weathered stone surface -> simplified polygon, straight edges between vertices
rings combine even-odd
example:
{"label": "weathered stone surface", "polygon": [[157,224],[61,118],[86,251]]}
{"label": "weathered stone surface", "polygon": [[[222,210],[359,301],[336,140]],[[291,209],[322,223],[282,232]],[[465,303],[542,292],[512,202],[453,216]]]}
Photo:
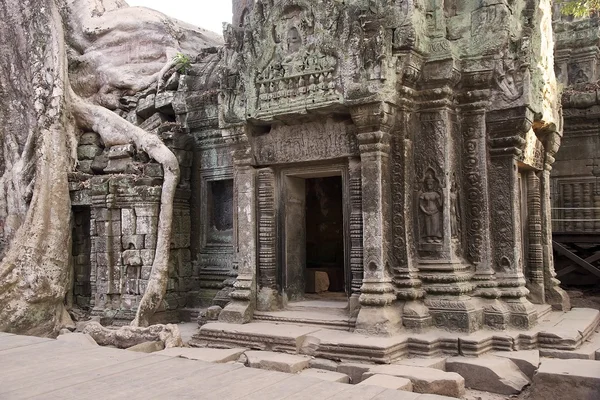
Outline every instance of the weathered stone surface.
{"label": "weathered stone surface", "polygon": [[248,358],[248,364],[250,367],[283,372],[292,373],[296,373],[308,367],[310,359],[310,357],[265,351],[248,351],[245,353]]}
{"label": "weathered stone surface", "polygon": [[163,350],[164,350],[164,343],[160,341],[152,341],[150,342],[146,342],[135,345],[131,347],[127,348],[127,350],[136,352],[149,353],[159,352]]}
{"label": "weathered stone surface", "polygon": [[360,383],[363,379],[363,375],[370,370],[374,366],[367,364],[355,363],[343,362],[337,366],[337,372],[339,372],[348,375],[352,384]]}
{"label": "weathered stone surface", "polygon": [[520,350],[522,351],[499,352],[493,352],[489,354],[498,357],[506,358],[510,360],[531,380],[533,377],[539,366],[540,360],[540,352],[537,350]]}
{"label": "weathered stone surface", "polygon": [[168,356],[180,357],[188,359],[204,361],[214,363],[227,363],[233,361],[237,361],[246,350],[242,348],[223,349],[207,348],[170,348],[162,351],[156,354]]}
{"label": "weathered stone surface", "polygon": [[530,397],[531,400],[563,399],[575,399],[590,400],[597,399],[600,392],[600,362],[589,360],[572,360],[542,359],[538,372],[534,377]]}
{"label": "weathered stone surface", "polygon": [[57,336],[57,340],[63,342],[71,344],[77,346],[96,346],[98,345],[91,335],[86,333],[82,333],[76,332],[78,333],[70,333]]}
{"label": "weathered stone surface", "polygon": [[359,385],[372,385],[384,387],[390,389],[407,391],[411,392],[413,388],[410,379],[404,378],[388,375],[383,375],[377,374],[373,375],[359,383]]}
{"label": "weathered stone surface", "polygon": [[308,368],[303,370],[300,374],[303,376],[310,377],[332,382],[349,383],[350,381],[349,376],[341,373],[332,371],[313,368]]}
{"label": "weathered stone surface", "polygon": [[420,367],[432,368],[437,369],[444,371],[446,370],[446,358],[436,357],[438,358],[415,358],[399,360],[393,363],[395,364]]}
{"label": "weathered stone surface", "polygon": [[510,359],[488,356],[476,358],[457,357],[449,358],[446,362],[446,370],[460,374],[465,380],[465,386],[471,388],[500,394],[511,395],[520,393],[524,387],[530,383],[529,379],[521,371]]}
{"label": "weathered stone surface", "polygon": [[382,365],[373,367],[363,375],[363,380],[371,376],[379,374],[396,376],[410,379],[413,385],[413,392],[422,393],[436,394],[460,398],[465,392],[465,379],[459,374],[452,372],[446,372],[431,368],[418,367],[398,365]]}
{"label": "weathered stone surface", "polygon": [[337,371],[338,365],[338,363],[334,361],[326,359],[320,358],[312,358],[309,363],[309,367],[312,368],[331,371]]}

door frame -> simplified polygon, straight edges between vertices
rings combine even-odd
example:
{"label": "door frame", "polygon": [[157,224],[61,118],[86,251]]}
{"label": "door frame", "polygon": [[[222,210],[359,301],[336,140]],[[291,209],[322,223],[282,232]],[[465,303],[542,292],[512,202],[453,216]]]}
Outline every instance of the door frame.
{"label": "door frame", "polygon": [[[349,175],[347,162],[343,163],[338,163],[323,165],[299,165],[280,168],[277,174],[278,201],[277,212],[277,226],[280,233],[278,240],[278,259],[277,278],[284,304],[291,300],[298,300],[298,295],[303,296],[305,292],[303,289],[300,293],[288,293],[288,271],[286,247],[287,243],[286,208],[288,184],[291,179],[303,179],[320,178],[337,176],[341,177],[342,183],[343,234],[344,252],[344,285],[346,297],[350,298],[351,292],[350,243],[349,217],[350,213]],[[306,241],[304,238],[304,248],[299,250],[305,253]],[[305,224],[306,216],[303,212],[304,221],[301,223]],[[289,294],[294,294],[294,298],[288,298]],[[303,270],[307,267],[304,263]],[[303,262],[306,263],[306,257]],[[304,227],[304,235],[306,230]]]}

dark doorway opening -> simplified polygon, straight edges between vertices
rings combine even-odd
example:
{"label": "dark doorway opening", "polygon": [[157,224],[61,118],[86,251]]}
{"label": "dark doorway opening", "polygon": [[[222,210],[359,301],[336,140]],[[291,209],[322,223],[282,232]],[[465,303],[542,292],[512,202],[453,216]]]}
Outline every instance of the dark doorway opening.
{"label": "dark doorway opening", "polygon": [[305,293],[345,292],[345,270],[343,202],[342,194],[343,190],[342,176],[310,178],[305,180],[306,211],[305,216],[306,244],[306,284]]}
{"label": "dark doorway opening", "polygon": [[91,237],[90,232],[91,212],[89,207],[73,207],[72,247],[73,266],[74,270],[72,293],[74,304],[82,308],[89,308],[91,304]]}

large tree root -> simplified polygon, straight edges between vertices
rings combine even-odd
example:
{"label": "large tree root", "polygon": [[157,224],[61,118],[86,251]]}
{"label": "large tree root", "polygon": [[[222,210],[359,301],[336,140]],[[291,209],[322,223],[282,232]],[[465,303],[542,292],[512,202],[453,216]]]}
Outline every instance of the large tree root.
{"label": "large tree root", "polygon": [[88,322],[81,332],[91,335],[97,343],[102,346],[113,346],[118,348],[125,349],[138,344],[151,341],[160,341],[164,343],[165,348],[178,347],[182,347],[183,343],[179,329],[177,325],[170,324],[164,325],[154,325],[147,327],[139,327],[125,326],[118,329],[112,329],[104,327],[97,322]]}
{"label": "large tree root", "polygon": [[134,143],[138,150],[142,150],[163,166],[164,174],[161,197],[161,203],[158,226],[157,244],[151,273],[147,288],[141,300],[132,326],[148,326],[151,318],[161,302],[166,292],[169,272],[168,267],[173,216],[173,205],[175,193],[180,174],[178,161],[174,154],[170,151],[158,136],[151,134],[132,124],[105,108],[91,104],[79,97],[71,91],[70,95],[75,116],[80,125],[87,127],[100,134],[106,146]]}

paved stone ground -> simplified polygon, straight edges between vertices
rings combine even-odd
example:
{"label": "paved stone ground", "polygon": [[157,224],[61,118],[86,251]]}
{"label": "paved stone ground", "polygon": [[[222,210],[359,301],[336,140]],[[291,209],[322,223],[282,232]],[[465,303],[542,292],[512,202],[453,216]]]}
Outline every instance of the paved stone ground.
{"label": "paved stone ground", "polygon": [[254,399],[261,400],[290,399],[425,400],[433,397],[372,386],[348,385],[304,376],[247,368],[239,364],[213,364],[201,361],[150,354],[140,353],[83,344],[79,345],[48,339],[0,333],[0,400],[31,399],[104,399],[164,399],[168,398],[187,399]]}

